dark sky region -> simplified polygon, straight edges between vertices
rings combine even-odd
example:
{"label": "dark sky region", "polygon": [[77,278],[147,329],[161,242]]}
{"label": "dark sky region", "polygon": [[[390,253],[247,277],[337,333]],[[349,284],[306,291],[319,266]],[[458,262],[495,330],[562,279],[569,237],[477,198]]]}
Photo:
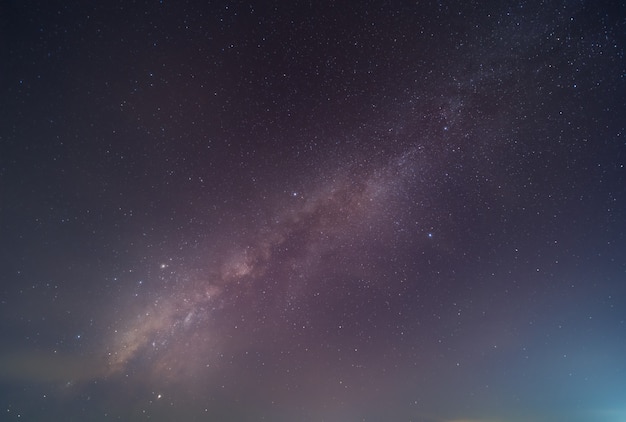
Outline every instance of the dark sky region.
{"label": "dark sky region", "polygon": [[0,5],[0,413],[1,421],[206,421],[623,422],[626,416],[626,8],[620,1],[283,1],[279,2],[125,1],[4,1]]}

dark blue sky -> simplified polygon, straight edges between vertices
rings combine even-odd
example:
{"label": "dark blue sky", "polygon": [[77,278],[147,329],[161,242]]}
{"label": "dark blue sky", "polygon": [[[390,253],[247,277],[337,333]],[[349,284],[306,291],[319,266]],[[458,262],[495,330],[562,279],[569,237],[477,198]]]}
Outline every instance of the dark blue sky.
{"label": "dark blue sky", "polygon": [[566,1],[522,2],[312,2],[271,3],[168,1],[91,3],[5,1],[0,7],[0,406],[3,420],[246,421],[620,421],[626,418],[626,59],[626,9],[617,2]]}

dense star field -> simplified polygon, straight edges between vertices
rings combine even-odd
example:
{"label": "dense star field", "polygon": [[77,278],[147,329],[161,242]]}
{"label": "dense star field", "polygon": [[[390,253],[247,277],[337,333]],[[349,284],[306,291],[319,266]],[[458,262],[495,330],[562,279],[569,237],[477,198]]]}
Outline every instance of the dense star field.
{"label": "dense star field", "polygon": [[623,422],[626,415],[626,5],[609,1],[227,2],[121,0],[112,2],[6,1],[0,5],[0,417],[4,421],[206,421]]}

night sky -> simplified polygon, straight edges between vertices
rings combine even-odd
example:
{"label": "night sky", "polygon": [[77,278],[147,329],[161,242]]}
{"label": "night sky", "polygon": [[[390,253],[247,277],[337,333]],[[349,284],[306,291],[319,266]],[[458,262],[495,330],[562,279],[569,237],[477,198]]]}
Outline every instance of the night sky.
{"label": "night sky", "polygon": [[353,1],[215,2],[156,0],[86,2],[4,0],[0,12],[0,421],[202,421],[625,422],[626,416],[626,6],[618,1]]}

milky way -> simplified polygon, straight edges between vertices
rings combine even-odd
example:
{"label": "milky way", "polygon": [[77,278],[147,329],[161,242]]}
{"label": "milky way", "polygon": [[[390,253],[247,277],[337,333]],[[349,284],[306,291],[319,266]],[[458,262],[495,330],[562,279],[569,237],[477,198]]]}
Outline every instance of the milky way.
{"label": "milky way", "polygon": [[73,3],[35,0],[0,5],[0,420],[217,421],[613,422],[624,419],[626,398],[626,215],[624,7],[620,2],[548,0],[536,4],[521,1],[353,2],[122,1]]}
{"label": "milky way", "polygon": [[[170,289],[152,292],[153,300],[147,305],[132,310],[106,343],[113,346],[107,351],[109,376],[125,371],[128,365],[136,361],[146,370],[160,372],[159,376],[174,377],[197,374],[198,366],[210,367],[216,363],[213,356],[223,351],[218,343],[229,343],[229,340],[211,338],[212,331],[220,332],[220,325],[234,323],[221,321],[219,314],[239,312],[242,324],[247,318],[253,322],[270,319],[269,324],[280,325],[280,310],[331,287],[320,277],[331,255],[338,260],[350,255],[347,267],[341,270],[347,275],[363,273],[370,245],[385,244],[385,237],[393,236],[394,217],[400,218],[403,197],[418,180],[420,153],[413,150],[396,157],[381,167],[364,170],[362,162],[336,172],[335,176],[310,192],[292,192],[286,200],[290,205],[278,208],[277,216],[240,241],[241,245],[224,254],[222,262],[216,262],[192,276],[183,276],[182,281]],[[169,271],[167,263],[159,267],[172,279],[178,275]],[[268,300],[272,302],[269,307],[261,302]],[[352,242],[359,242],[357,252]],[[244,339],[244,344],[252,340]]]}

